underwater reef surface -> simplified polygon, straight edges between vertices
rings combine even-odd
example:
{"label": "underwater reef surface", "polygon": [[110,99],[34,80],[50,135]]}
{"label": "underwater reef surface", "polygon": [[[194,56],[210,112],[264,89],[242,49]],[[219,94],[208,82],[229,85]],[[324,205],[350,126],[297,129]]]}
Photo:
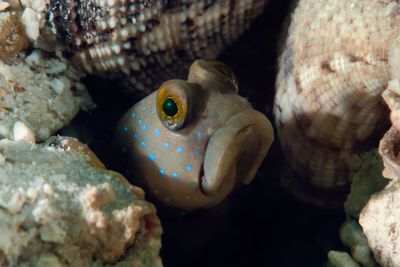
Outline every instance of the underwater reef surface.
{"label": "underwater reef surface", "polygon": [[[353,181],[352,192],[343,210],[342,206],[345,196],[330,202],[305,204],[302,200],[313,200],[306,191],[284,187],[282,177],[294,177],[279,143],[275,141],[251,183],[237,190],[219,205],[207,210],[179,213],[157,206],[157,215],[160,219],[163,231],[160,255],[164,266],[330,266],[348,266],[343,262],[357,266],[351,256],[366,266],[373,266],[372,253],[379,254],[380,250],[368,249],[366,237],[378,244],[382,243],[378,231],[384,231],[388,227],[374,228],[376,224],[368,222],[370,229],[367,237],[361,232],[361,227],[357,222],[360,211],[367,201],[370,194],[381,189],[379,157],[374,151],[358,156],[361,161],[352,176]],[[81,142],[87,144],[107,167],[125,174],[125,170],[120,169],[111,142],[118,121],[123,114],[139,100],[141,96],[154,88],[146,88],[138,95],[128,96],[116,89],[117,85],[106,72],[100,77],[78,71],[78,66],[67,63],[68,53],[58,51],[59,45],[53,47],[56,51],[44,45],[52,43],[40,38],[51,34],[42,22],[48,18],[39,14],[46,11],[40,8],[45,0],[21,1],[0,1],[0,11],[5,10],[8,3],[18,11],[14,14],[1,11],[0,22],[6,30],[0,33],[0,40],[6,35],[19,38],[0,44],[0,58],[5,64],[0,64],[0,110],[0,137],[31,142],[33,149],[53,133],[78,138]],[[276,81],[278,57],[284,43],[285,31],[293,6],[292,1],[253,1],[256,5],[268,2],[263,13],[240,39],[224,50],[218,59],[230,66],[238,79],[239,95],[243,97],[258,111],[263,112],[271,121]],[[143,250],[145,265],[154,260],[158,264],[162,264],[158,257],[160,232],[157,232],[153,249],[136,250],[127,243],[134,257]],[[391,82],[386,101],[392,110],[391,120],[395,125],[399,84],[398,79]],[[181,71],[193,61],[178,53],[174,57],[175,67]],[[397,19],[391,12],[400,15],[397,1],[377,1],[388,8],[389,14]],[[0,146],[0,153],[5,153],[0,159],[0,164],[10,165],[7,159],[14,159],[10,148],[2,152]],[[374,202],[369,202],[359,217],[373,219],[368,210],[374,211]],[[387,248],[382,259],[377,258],[381,264],[393,255]],[[85,1],[52,1],[51,4],[81,3]],[[146,200],[158,205],[156,199],[146,192]],[[389,197],[397,192],[398,187],[395,182],[392,191],[386,190]],[[394,66],[392,70],[399,77],[399,66],[388,60]],[[90,36],[81,37],[74,41],[90,42]],[[106,0],[98,3],[112,5],[120,1]],[[165,74],[168,78],[177,70],[171,67]],[[19,10],[16,6],[31,3],[30,7]],[[321,68],[332,71],[328,64],[316,65]],[[329,4],[338,7],[342,2],[333,0]],[[398,41],[392,52],[398,56]],[[172,1],[170,6],[181,5],[181,1]],[[141,227],[146,228],[148,222],[140,220]],[[27,57],[13,57],[19,51]],[[379,180],[372,180],[362,179],[368,175]],[[314,188],[320,196],[327,192]],[[16,19],[20,14],[23,19],[21,25]],[[55,15],[65,10],[51,10]],[[46,255],[40,260],[55,259]],[[9,209],[16,208],[11,200]],[[121,252],[117,246],[112,246],[117,252]],[[134,86],[125,91],[138,89]],[[25,37],[22,29],[28,30]],[[160,80],[167,79],[161,74]],[[152,207],[148,202],[140,202]],[[388,206],[398,204],[389,202]],[[100,49],[99,53],[108,53]],[[26,48],[33,43],[34,47]]]}
{"label": "underwater reef surface", "polygon": [[[346,217],[343,210],[329,210],[302,203],[283,189],[280,183],[281,170],[288,168],[278,142],[275,141],[253,181],[236,192],[226,201],[214,209],[202,213],[183,216],[173,215],[158,208],[157,212],[163,226],[161,257],[165,266],[317,266],[324,266],[328,259],[327,255],[329,250],[346,250],[339,237],[339,229]],[[221,54],[218,59],[229,65],[238,77],[239,87],[239,94],[247,99],[255,109],[265,113],[271,120],[275,88],[276,64],[278,53],[278,44],[284,21],[290,10],[290,1],[271,1],[252,27],[235,43]],[[120,95],[112,94],[104,88],[103,81],[89,76],[83,80],[97,106],[90,114],[80,113],[70,126],[60,131],[64,135],[74,135],[89,145],[105,164],[113,160],[108,148],[108,142],[116,123],[125,111],[133,105],[134,101]]]}

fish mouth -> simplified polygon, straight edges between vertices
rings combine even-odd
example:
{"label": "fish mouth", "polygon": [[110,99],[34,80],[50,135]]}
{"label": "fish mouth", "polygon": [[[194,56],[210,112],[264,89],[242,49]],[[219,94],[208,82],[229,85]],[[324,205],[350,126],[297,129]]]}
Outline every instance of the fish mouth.
{"label": "fish mouth", "polygon": [[204,162],[199,174],[201,191],[205,194],[210,195],[221,194],[226,195],[233,190],[233,188],[242,184],[247,184],[251,182],[268,151],[268,150],[274,139],[274,135],[272,126],[268,119],[261,113],[252,109],[246,109],[231,118],[211,136],[207,143]]}
{"label": "fish mouth", "polygon": [[199,178],[199,183],[198,183],[200,186],[200,191],[204,194],[206,194],[204,190],[203,189],[203,183],[205,183],[204,167],[204,162],[203,162],[200,167],[198,178]]}

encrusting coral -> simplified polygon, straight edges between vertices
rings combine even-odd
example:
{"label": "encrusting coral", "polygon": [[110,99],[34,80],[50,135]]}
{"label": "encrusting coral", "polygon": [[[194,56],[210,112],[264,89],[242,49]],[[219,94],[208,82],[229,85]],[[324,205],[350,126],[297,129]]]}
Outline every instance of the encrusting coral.
{"label": "encrusting coral", "polygon": [[[388,181],[382,177],[381,173],[383,168],[382,161],[375,148],[369,151],[358,155],[353,155],[346,160],[350,171],[351,181],[351,191],[344,205],[344,210],[347,218],[340,228],[339,233],[342,241],[351,251],[351,256],[359,263],[366,267],[372,267],[376,264],[373,258],[366,238],[361,227],[358,222],[360,212],[367,203],[372,193],[377,192],[385,187]],[[335,265],[338,266],[347,266],[345,265]]]}

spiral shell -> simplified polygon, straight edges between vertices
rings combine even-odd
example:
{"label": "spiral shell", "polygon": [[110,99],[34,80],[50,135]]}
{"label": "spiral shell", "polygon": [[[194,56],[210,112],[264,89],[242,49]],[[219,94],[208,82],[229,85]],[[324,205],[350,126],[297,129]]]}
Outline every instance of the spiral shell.
{"label": "spiral shell", "polygon": [[368,141],[376,134],[383,130],[389,117],[386,106],[381,96],[391,78],[388,56],[391,44],[399,37],[400,27],[399,5],[397,1],[384,0],[340,1],[300,1],[292,18],[285,47],[279,61],[279,71],[276,83],[277,89],[274,106],[274,114],[279,138],[285,153],[294,169],[304,177],[307,177],[312,185],[324,188],[333,188],[345,185],[348,181],[348,172],[345,160],[351,154],[368,148]]}
{"label": "spiral shell", "polygon": [[129,86],[127,90],[142,89],[146,94],[152,91],[163,81],[171,78],[184,76],[192,61],[196,58],[215,58],[223,49],[231,44],[249,27],[251,23],[263,10],[266,0],[184,0],[180,1],[166,0],[98,0],[80,1],[66,0],[60,1],[50,0],[48,21],[51,26],[51,32],[57,32],[57,40],[66,47],[65,53],[69,55],[74,65],[88,73],[102,73],[107,72],[107,79],[111,72],[113,77],[122,78]]}

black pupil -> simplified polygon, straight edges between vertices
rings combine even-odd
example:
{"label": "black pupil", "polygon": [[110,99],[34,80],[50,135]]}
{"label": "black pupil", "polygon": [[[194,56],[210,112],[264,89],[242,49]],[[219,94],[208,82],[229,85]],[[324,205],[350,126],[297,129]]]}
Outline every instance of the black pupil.
{"label": "black pupil", "polygon": [[163,110],[167,116],[173,116],[177,114],[178,110],[178,108],[174,100],[170,98],[168,98],[164,101],[163,106]]}

